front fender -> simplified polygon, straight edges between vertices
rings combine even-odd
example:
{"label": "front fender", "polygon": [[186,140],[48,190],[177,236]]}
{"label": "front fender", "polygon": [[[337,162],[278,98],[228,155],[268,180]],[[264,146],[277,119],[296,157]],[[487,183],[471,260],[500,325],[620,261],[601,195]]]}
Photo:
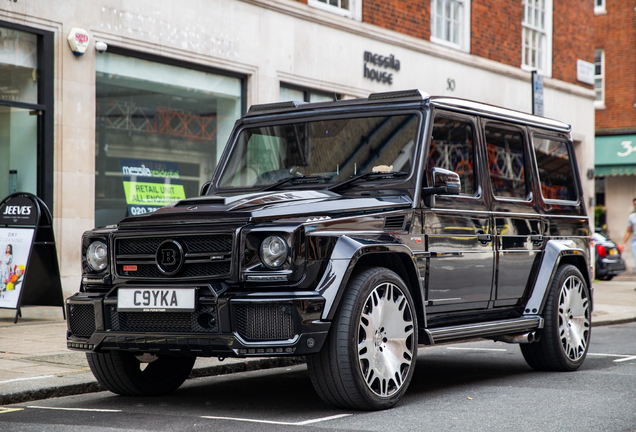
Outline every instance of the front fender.
{"label": "front fender", "polygon": [[[326,299],[322,319],[332,320],[335,315],[338,305],[356,265],[363,256],[371,254],[406,254],[413,271],[417,272],[416,259],[411,249],[402,244],[384,243],[376,241],[342,236],[337,241],[322,277],[315,290]],[[418,287],[413,287],[412,296],[419,296],[420,304],[424,305],[423,288],[420,278],[418,276]]]}
{"label": "front fender", "polygon": [[591,281],[589,274],[589,261],[587,253],[579,247],[571,240],[549,240],[546,245],[539,271],[532,292],[524,310],[524,315],[534,315],[542,313],[554,275],[559,266],[564,259],[569,261],[569,257],[573,257],[577,261],[582,261],[584,268],[582,269],[578,266],[587,282],[591,293],[592,292]]}

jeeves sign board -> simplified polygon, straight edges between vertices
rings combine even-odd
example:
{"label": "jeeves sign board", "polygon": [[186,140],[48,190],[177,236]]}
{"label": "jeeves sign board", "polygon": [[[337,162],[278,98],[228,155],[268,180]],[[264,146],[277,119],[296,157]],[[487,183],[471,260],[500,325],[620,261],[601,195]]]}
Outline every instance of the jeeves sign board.
{"label": "jeeves sign board", "polygon": [[17,309],[14,324],[21,314],[21,307],[30,306],[59,306],[64,308],[63,294],[52,224],[52,217],[44,202],[32,194],[19,192],[8,196],[0,202],[0,308]]}

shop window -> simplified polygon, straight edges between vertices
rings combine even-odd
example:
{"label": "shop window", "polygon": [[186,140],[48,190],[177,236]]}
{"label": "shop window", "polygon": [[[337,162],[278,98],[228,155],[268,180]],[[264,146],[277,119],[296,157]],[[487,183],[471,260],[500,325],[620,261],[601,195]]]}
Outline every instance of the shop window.
{"label": "shop window", "polygon": [[485,129],[485,135],[490,175],[493,193],[497,197],[526,199],[528,193],[525,180],[526,165],[524,151],[524,142],[522,133],[517,129],[492,125],[487,125]]}
{"label": "shop window", "polygon": [[96,145],[95,222],[97,226],[115,223],[124,217],[151,212],[170,202],[198,195],[201,185],[210,179],[236,120],[242,113],[242,78],[198,70],[115,52],[110,51],[96,56]]}
{"label": "shop window", "polygon": [[525,70],[536,70],[545,76],[551,76],[552,48],[552,0],[523,0],[522,39],[522,63],[521,67]]}
{"label": "shop window", "polygon": [[604,107],[604,82],[605,84],[604,75],[605,68],[604,61],[604,49],[595,49],[595,74],[594,78],[595,98],[595,107],[600,108]]}
{"label": "shop window", "polygon": [[541,192],[544,199],[553,199],[575,201],[577,198],[573,172],[567,147],[566,142],[535,135],[532,140],[539,173],[539,177],[541,188]]}
{"label": "shop window", "polygon": [[[434,167],[438,167],[456,172],[461,177],[461,193],[472,195],[475,193],[474,166],[474,128],[472,123],[467,121],[436,117],[434,121],[428,161],[428,172],[430,173]],[[432,179],[429,179],[429,184],[431,184]]]}
{"label": "shop window", "polygon": [[346,17],[361,21],[362,17],[362,0],[308,0],[308,5],[320,9]]}
{"label": "shop window", "polygon": [[469,52],[470,48],[470,0],[432,0],[431,5],[431,41],[443,45]]}
{"label": "shop window", "polygon": [[53,149],[52,56],[44,49],[52,49],[52,33],[9,23],[0,23],[0,199],[14,192],[28,192],[39,196],[50,206],[52,205]]}
{"label": "shop window", "polygon": [[[330,93],[296,86],[285,84],[281,84],[280,89],[279,101],[293,101],[316,102],[326,102],[334,100],[334,93]],[[336,94],[336,98],[340,98],[340,96]]]}

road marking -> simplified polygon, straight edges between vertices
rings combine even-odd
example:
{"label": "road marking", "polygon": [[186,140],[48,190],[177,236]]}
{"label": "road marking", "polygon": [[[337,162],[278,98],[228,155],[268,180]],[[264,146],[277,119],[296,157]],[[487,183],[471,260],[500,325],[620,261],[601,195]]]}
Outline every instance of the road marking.
{"label": "road marking", "polygon": [[49,375],[45,376],[41,376],[24,378],[19,378],[1,381],[0,380],[0,384],[15,382],[31,380],[35,380],[40,379],[51,378],[55,376],[53,375]]}
{"label": "road marking", "polygon": [[283,422],[279,421],[259,420],[255,419],[235,418],[231,417],[209,416],[201,416],[201,418],[210,419],[227,420],[249,422],[255,423],[274,424],[279,425],[302,426],[315,423],[347,417],[353,414],[340,414],[337,415],[298,422]]}
{"label": "road marking", "polygon": [[19,411],[23,410],[23,408],[6,408],[0,407],[0,414],[8,413],[12,412]]}
{"label": "road marking", "polygon": [[75,411],[98,412],[122,412],[122,410],[104,409],[97,409],[75,408],[69,408],[57,407],[35,406],[27,406],[27,408],[40,409],[60,410],[69,411]]}
{"label": "road marking", "polygon": [[507,350],[508,349],[504,349],[484,348],[478,348],[460,347],[447,347],[447,349],[454,350],[465,350],[484,351],[493,351],[506,352]]}
{"label": "road marking", "polygon": [[633,360],[636,360],[636,356],[634,355],[622,355],[616,354],[596,353],[589,353],[586,355],[597,356],[614,357],[618,357],[620,358],[612,361],[617,362],[621,362]]}
{"label": "road marking", "polygon": [[614,362],[622,362],[632,360],[636,360],[636,356],[630,356],[625,358],[614,360]]}

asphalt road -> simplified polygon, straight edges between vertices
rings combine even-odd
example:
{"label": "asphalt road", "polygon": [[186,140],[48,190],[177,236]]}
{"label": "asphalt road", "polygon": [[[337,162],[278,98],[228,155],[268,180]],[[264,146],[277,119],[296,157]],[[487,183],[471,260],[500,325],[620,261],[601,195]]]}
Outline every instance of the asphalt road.
{"label": "asphalt road", "polygon": [[432,347],[420,349],[414,379],[404,398],[396,408],[380,412],[341,411],[324,404],[313,391],[305,366],[251,372],[190,380],[175,393],[167,397],[143,398],[120,397],[107,392],[45,400],[0,408],[0,431],[209,431],[301,431],[323,430],[352,431],[600,431],[636,431],[636,323],[594,328],[589,356],[579,371],[570,373],[546,373],[533,371],[525,363],[517,346],[486,341]]}

